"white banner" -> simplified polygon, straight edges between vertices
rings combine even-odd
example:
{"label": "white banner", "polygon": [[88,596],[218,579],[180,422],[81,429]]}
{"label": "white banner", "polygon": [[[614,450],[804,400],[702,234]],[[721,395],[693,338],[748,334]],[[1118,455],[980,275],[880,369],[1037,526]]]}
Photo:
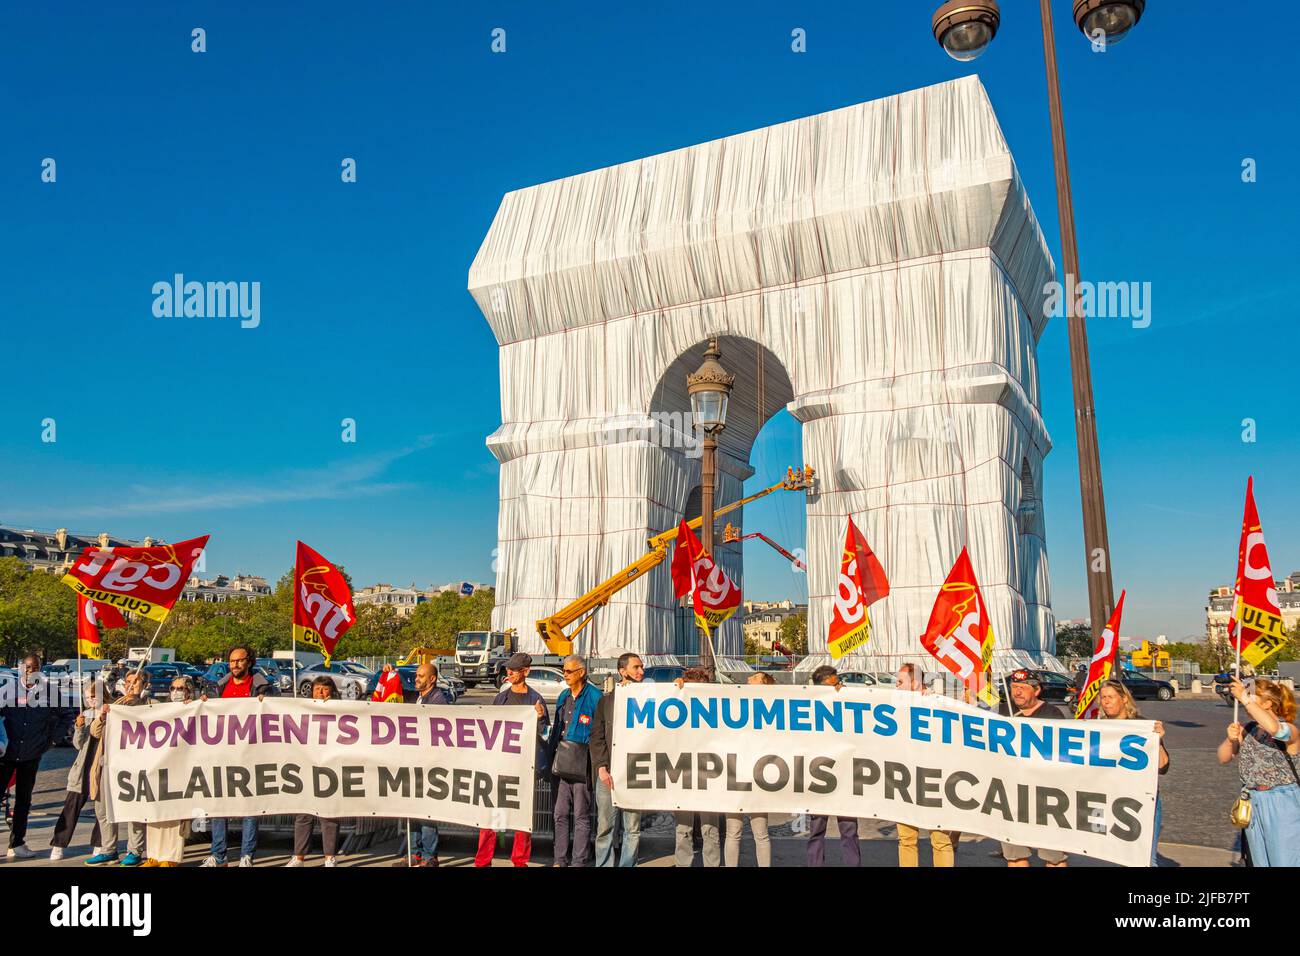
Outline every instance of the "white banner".
{"label": "white banner", "polygon": [[926,829],[954,830],[1022,845],[1088,855],[1135,867],[1150,864],[1157,781],[1158,740],[1151,721],[1010,719],[942,697],[866,688],[795,687],[640,684],[617,689],[611,761],[616,804],[626,809],[748,813],[795,812],[888,820]]}
{"label": "white banner", "polygon": [[532,830],[537,717],[532,707],[430,706],[268,698],[110,708],[106,726],[104,781],[114,821],[159,822],[205,815],[229,817],[303,813],[340,818],[370,816],[437,820],[496,829]]}

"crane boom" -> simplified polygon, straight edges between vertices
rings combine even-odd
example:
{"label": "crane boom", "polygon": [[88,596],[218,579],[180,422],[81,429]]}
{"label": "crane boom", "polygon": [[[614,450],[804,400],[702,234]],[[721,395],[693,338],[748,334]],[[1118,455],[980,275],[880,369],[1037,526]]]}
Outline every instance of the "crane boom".
{"label": "crane boom", "polygon": [[806,571],[807,569],[805,562],[772,539],[761,532],[755,532],[744,535],[729,522],[724,529],[723,541],[727,543],[735,543],[754,538],[759,538],[770,546],[793,564],[797,570]]}
{"label": "crane boom", "polygon": [[[647,553],[552,615],[537,621],[537,630],[549,650],[555,654],[571,654],[575,638],[590,623],[598,609],[608,603],[612,596],[662,563],[667,554],[669,545],[675,540],[678,531],[674,528],[649,538]],[[800,470],[787,469],[786,477],[780,482],[715,511],[715,518],[721,516],[778,490],[810,490],[813,486],[815,472],[809,465]],[[695,530],[703,521],[701,515],[688,522],[688,526]],[[565,629],[581,618],[580,624],[569,633]]]}

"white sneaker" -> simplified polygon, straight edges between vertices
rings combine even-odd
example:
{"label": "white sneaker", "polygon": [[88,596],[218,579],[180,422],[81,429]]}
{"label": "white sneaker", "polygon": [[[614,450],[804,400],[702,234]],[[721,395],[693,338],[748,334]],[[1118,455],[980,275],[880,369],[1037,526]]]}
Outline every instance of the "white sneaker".
{"label": "white sneaker", "polygon": [[291,856],[285,866],[287,868],[296,867],[300,867],[304,865],[304,861],[300,858],[296,856]]}
{"label": "white sneaker", "polygon": [[215,857],[216,856],[209,855],[200,866],[202,868],[213,868],[219,865]]}
{"label": "white sneaker", "polygon": [[58,861],[64,858],[64,848],[55,846],[51,848],[49,859],[52,861]]}
{"label": "white sneaker", "polygon": [[324,859],[323,867],[332,868],[336,867],[336,858],[332,856],[329,856]]}
{"label": "white sneaker", "polygon": [[10,859],[29,859],[34,858],[37,854],[33,851],[24,843],[8,849],[7,856]]}
{"label": "white sneaker", "polygon": [[241,856],[239,867],[253,867],[253,858],[251,855]]}

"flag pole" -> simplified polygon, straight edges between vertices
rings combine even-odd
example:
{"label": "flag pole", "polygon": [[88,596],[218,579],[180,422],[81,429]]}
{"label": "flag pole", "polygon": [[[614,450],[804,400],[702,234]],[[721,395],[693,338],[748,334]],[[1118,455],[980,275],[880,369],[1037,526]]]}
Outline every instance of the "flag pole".
{"label": "flag pole", "polygon": [[[162,628],[165,623],[166,615],[160,622],[147,648],[145,654],[141,659],[136,669],[137,674],[142,672],[144,664],[148,661],[152,650],[156,642]],[[168,616],[172,609],[168,608]]]}
{"label": "flag pole", "polygon": [[[1241,682],[1241,660],[1242,626],[1241,617],[1242,601],[1238,598],[1234,615],[1237,625],[1237,632],[1235,641],[1236,659],[1234,671],[1235,679]],[[1240,701],[1233,695],[1233,724],[1238,723]]]}
{"label": "flag pole", "polygon": [[[82,658],[80,632],[80,620],[78,624],[76,639],[77,653],[77,692],[79,703],[79,711],[85,709],[85,700],[84,685],[82,677]],[[96,622],[96,629],[98,633],[98,625]]]}

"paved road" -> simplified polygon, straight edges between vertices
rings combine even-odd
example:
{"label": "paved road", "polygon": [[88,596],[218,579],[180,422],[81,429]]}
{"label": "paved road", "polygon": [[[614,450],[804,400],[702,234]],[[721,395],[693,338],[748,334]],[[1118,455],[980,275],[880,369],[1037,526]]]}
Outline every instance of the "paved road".
{"label": "paved road", "polygon": [[[1168,702],[1142,702],[1143,716],[1164,721],[1172,767],[1160,785],[1165,807],[1160,851],[1163,865],[1222,866],[1230,864],[1238,833],[1227,822],[1227,811],[1237,792],[1236,765],[1220,766],[1213,754],[1231,717],[1231,709],[1216,700],[1190,698]],[[53,823],[62,805],[67,774],[73,755],[71,748],[56,748],[45,755],[37,783],[28,841],[43,859],[8,866],[44,865]],[[896,865],[895,833],[891,824],[863,820],[861,829],[864,865],[887,866]],[[964,866],[998,866],[995,842],[967,836],[962,842],[958,864]],[[643,839],[642,866],[672,866],[672,851],[670,831]],[[801,865],[805,840],[801,836],[775,837],[774,856],[778,865]],[[89,809],[83,815],[67,859],[61,865],[79,866],[87,853],[93,815]],[[342,860],[343,865],[390,865],[399,848],[392,842]],[[470,837],[446,839],[444,859],[451,865],[470,865],[473,847]],[[259,847],[259,866],[285,863],[289,847],[286,841],[264,841]],[[490,699],[491,689],[483,686],[462,697],[463,703],[480,703]],[[190,845],[186,864],[197,865],[206,853],[206,842]],[[535,855],[536,863],[550,863],[550,847],[541,842]],[[752,846],[747,837],[741,865],[752,865]],[[1109,865],[1096,861],[1071,858],[1076,865]],[[837,847],[831,848],[828,865],[838,864]],[[928,844],[922,840],[922,863],[927,862]],[[7,845],[7,834],[0,832],[0,848]],[[498,864],[506,865],[504,854],[498,854]]]}
{"label": "paved road", "polygon": [[1215,697],[1186,698],[1167,702],[1140,702],[1144,717],[1161,720],[1166,727],[1166,745],[1170,752],[1172,766],[1160,783],[1163,802],[1163,841],[1224,849],[1235,849],[1239,832],[1228,823],[1228,811],[1238,792],[1239,779],[1236,764],[1219,765],[1215,752],[1232,718],[1232,709]]}

